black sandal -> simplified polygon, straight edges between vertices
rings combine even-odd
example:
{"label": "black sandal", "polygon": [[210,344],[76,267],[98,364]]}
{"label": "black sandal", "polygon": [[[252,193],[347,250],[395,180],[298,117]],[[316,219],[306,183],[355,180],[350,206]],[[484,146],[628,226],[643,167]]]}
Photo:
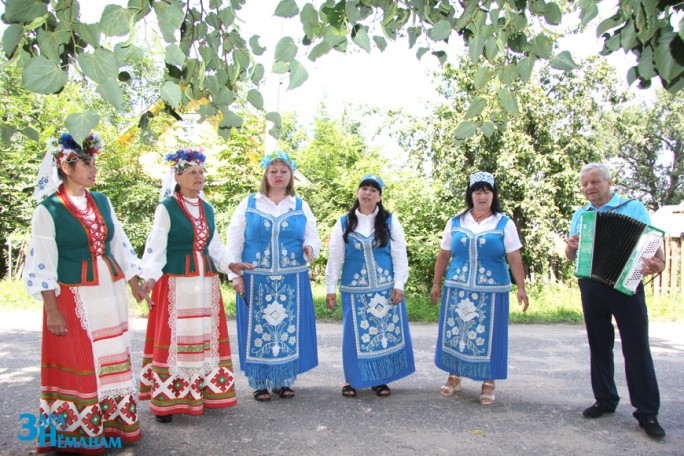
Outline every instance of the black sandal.
{"label": "black sandal", "polygon": [[376,394],[378,396],[382,397],[389,396],[391,393],[390,389],[387,384],[383,384],[381,385],[375,386],[371,388]]}
{"label": "black sandal", "polygon": [[278,395],[280,398],[287,399],[292,398],[296,395],[295,394],[294,390],[289,387],[285,386],[286,387],[279,388],[275,388],[273,389],[273,393]]}
{"label": "black sandal", "polygon": [[349,383],[348,383],[343,386],[342,391],[342,395],[345,397],[352,398],[356,397],[357,393],[356,394],[356,389],[352,387]]}
{"label": "black sandal", "polygon": [[267,401],[271,400],[271,397],[268,390],[266,389],[258,389],[253,392],[253,396],[255,400],[260,401]]}
{"label": "black sandal", "polygon": [[155,418],[157,422],[164,423],[168,423],[172,422],[173,415],[171,414],[169,415],[155,415]]}

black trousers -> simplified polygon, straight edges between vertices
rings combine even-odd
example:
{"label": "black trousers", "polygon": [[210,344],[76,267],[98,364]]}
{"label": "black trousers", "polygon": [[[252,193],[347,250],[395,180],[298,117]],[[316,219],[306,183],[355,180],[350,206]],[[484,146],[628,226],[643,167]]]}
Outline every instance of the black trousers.
{"label": "black trousers", "polygon": [[609,408],[616,408],[619,398],[614,379],[614,363],[613,352],[615,335],[611,317],[614,317],[620,334],[624,359],[627,384],[631,403],[636,409],[633,414],[636,418],[650,416],[657,416],[660,404],[660,397],[649,343],[647,311],[643,287],[640,283],[635,296],[628,296],[596,281],[587,279],[580,279],[579,284],[591,358],[591,381],[595,399]]}

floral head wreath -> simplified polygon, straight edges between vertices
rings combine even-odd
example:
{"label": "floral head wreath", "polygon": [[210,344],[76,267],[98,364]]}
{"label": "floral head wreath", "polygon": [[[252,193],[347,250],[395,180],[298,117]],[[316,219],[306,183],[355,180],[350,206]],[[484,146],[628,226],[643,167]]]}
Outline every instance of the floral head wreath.
{"label": "floral head wreath", "polygon": [[205,164],[206,158],[201,148],[197,151],[190,148],[184,148],[176,151],[176,152],[167,154],[165,158],[166,162],[174,169],[175,174],[182,174],[189,166],[198,166],[205,170]]}
{"label": "floral head wreath", "polygon": [[82,145],[78,145],[71,135],[65,132],[58,136],[49,138],[47,142],[47,150],[44,156],[36,178],[34,190],[34,197],[36,201],[40,201],[47,195],[54,193],[62,182],[57,170],[61,163],[74,163],[78,160],[88,157],[93,157],[99,153],[103,147],[103,143],[98,133],[93,133],[86,138]]}
{"label": "floral head wreath", "polygon": [[47,140],[47,150],[52,154],[55,163],[58,167],[63,163],[73,163],[80,159],[87,157],[92,157],[98,154],[103,147],[103,143],[99,134],[95,133],[90,134],[84,141],[82,145],[78,144],[69,133],[64,132],[58,137],[52,137]]}
{"label": "floral head wreath", "polygon": [[279,159],[283,161],[289,165],[293,172],[296,168],[296,162],[289,157],[289,154],[281,151],[273,152],[269,154],[264,155],[264,156],[261,160],[261,165],[265,170],[269,166],[270,162],[275,159]]}

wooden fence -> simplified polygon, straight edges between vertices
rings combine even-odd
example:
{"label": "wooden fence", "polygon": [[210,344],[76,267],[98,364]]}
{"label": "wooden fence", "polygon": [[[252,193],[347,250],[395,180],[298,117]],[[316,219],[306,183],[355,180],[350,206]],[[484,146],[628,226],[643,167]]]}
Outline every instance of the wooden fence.
{"label": "wooden fence", "polygon": [[684,239],[684,234],[680,237],[674,237],[668,236],[665,241],[666,268],[661,275],[655,278],[649,286],[653,286],[653,290],[655,294],[674,293],[684,295],[684,280],[681,279],[684,277],[684,265],[682,247]]}

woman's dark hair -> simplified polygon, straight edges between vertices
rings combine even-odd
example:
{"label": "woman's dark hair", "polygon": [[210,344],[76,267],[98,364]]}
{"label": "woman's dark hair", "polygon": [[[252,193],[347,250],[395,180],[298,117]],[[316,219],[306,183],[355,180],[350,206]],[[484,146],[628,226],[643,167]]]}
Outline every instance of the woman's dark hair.
{"label": "woman's dark hair", "polygon": [[493,197],[491,206],[491,210],[494,214],[503,212],[500,202],[498,198],[498,191],[496,187],[492,187],[489,183],[483,181],[479,181],[474,184],[468,188],[466,192],[465,197],[466,208],[461,215],[464,214],[473,208],[474,206],[472,195],[475,192],[484,189],[491,191],[493,193]]}
{"label": "woman's dark hair", "polygon": [[[383,208],[382,201],[377,203],[378,212],[375,218],[375,222],[374,227],[375,231],[374,236],[376,247],[385,247],[391,237],[390,230],[387,221],[391,213]],[[344,242],[348,244],[348,237],[350,233],[354,231],[358,224],[358,219],[355,211],[361,206],[357,197],[348,214],[347,224],[343,236]],[[375,188],[382,194],[382,190],[377,182],[373,180],[368,179],[363,181],[359,184],[359,188],[366,186],[371,186]]]}

